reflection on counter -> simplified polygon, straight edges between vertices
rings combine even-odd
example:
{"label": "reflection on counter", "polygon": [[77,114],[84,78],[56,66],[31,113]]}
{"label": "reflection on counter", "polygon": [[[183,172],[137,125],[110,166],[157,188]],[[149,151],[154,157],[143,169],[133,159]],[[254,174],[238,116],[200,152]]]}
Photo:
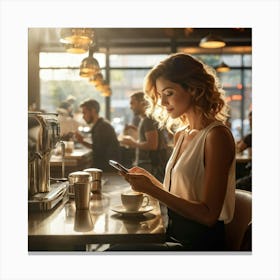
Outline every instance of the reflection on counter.
{"label": "reflection on counter", "polygon": [[92,230],[94,226],[91,215],[89,211],[90,210],[76,210],[75,217],[74,226],[74,230],[78,232],[87,232]]}
{"label": "reflection on counter", "polygon": [[91,198],[90,205],[90,211],[95,214],[98,215],[107,211],[110,204],[110,198],[107,194],[97,193],[93,193]]}

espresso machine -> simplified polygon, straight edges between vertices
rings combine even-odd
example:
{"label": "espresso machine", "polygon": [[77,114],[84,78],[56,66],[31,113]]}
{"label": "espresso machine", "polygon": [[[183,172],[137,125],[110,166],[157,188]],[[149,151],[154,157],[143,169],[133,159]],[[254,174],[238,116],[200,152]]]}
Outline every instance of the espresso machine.
{"label": "espresso machine", "polygon": [[[67,178],[64,178],[64,160],[65,149],[64,142],[60,141],[60,129],[58,119],[58,115],[54,113],[28,112],[28,209],[33,210],[44,211],[49,210],[56,206],[61,201],[67,199],[67,192],[69,185]],[[53,151],[57,145],[61,145],[62,155],[62,177],[53,179],[50,176],[50,159]]]}

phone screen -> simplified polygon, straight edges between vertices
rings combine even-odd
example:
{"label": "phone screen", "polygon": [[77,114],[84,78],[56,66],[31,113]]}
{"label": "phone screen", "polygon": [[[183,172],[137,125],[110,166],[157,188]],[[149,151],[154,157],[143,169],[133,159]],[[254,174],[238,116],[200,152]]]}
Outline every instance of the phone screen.
{"label": "phone screen", "polygon": [[128,173],[128,169],[124,167],[124,166],[117,162],[113,160],[109,160],[109,164],[112,166],[116,169],[122,172]]}

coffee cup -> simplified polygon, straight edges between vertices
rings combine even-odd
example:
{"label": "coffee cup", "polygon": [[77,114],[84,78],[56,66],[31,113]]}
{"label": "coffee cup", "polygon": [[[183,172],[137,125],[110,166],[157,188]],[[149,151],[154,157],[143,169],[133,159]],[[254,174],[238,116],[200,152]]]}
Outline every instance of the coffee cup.
{"label": "coffee cup", "polygon": [[121,200],[124,208],[128,211],[138,211],[139,209],[139,208],[147,206],[149,203],[149,197],[140,192],[130,191],[126,191],[128,192],[123,192],[121,195]]}
{"label": "coffee cup", "polygon": [[72,153],[74,149],[74,142],[72,141],[64,141],[65,145],[65,154],[72,154]]}

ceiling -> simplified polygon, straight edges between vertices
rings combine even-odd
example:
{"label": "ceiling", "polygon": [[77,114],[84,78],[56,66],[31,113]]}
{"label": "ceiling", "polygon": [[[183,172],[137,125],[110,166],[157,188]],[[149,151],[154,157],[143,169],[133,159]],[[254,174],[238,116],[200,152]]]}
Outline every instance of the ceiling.
{"label": "ceiling", "polygon": [[[199,48],[198,45],[201,39],[210,33],[213,35],[220,36],[227,44],[225,49],[239,49],[245,52],[251,51],[252,39],[252,35],[251,28],[95,28],[95,35],[97,39],[97,46],[99,51],[103,52],[107,51],[110,53],[166,53],[177,51],[181,48],[194,48],[203,52],[209,52],[209,50]],[[59,42],[60,36],[60,28],[29,28],[29,50],[58,51],[64,51],[63,45]]]}

